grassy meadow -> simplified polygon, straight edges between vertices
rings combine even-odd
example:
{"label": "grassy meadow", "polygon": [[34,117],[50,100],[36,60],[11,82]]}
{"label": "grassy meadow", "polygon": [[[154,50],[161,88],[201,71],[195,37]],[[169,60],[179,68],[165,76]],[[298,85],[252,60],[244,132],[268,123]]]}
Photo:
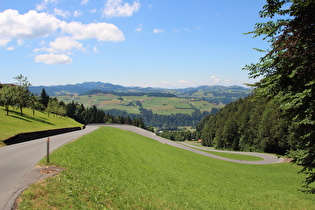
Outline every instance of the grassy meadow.
{"label": "grassy meadow", "polygon": [[57,98],[67,103],[73,100],[79,103],[81,103],[85,106],[89,106],[96,105],[100,108],[106,110],[113,109],[117,109],[125,111],[129,113],[138,114],[140,113],[139,106],[136,105],[136,101],[141,101],[143,108],[150,110],[155,114],[169,115],[179,113],[190,114],[194,111],[193,107],[198,108],[201,112],[206,111],[210,112],[212,108],[222,108],[224,105],[217,105],[210,103],[206,101],[194,99],[186,99],[174,97],[159,97],[137,96],[117,96],[109,94],[96,94],[92,95],[85,95],[75,96],[71,95],[63,96],[58,96]]}
{"label": "grassy meadow", "polygon": [[[58,175],[35,184],[22,193],[19,199],[19,209],[168,209],[314,209],[315,204],[314,195],[305,194],[299,191],[301,182],[305,176],[297,173],[301,167],[288,163],[265,165],[250,165],[227,162],[207,157],[167,145],[158,142],[131,132],[119,130],[115,128],[103,127],[53,152],[51,156],[51,163],[66,169]],[[41,165],[45,165],[45,160],[41,160]]]}
{"label": "grassy meadow", "polygon": [[2,141],[19,133],[45,130],[61,128],[80,126],[82,126],[81,124],[67,117],[63,117],[52,115],[52,114],[48,117],[47,113],[41,112],[36,111],[34,117],[32,110],[28,109],[27,108],[23,109],[23,116],[21,116],[19,110],[11,110],[7,117],[4,107],[0,106],[0,144],[4,145]]}

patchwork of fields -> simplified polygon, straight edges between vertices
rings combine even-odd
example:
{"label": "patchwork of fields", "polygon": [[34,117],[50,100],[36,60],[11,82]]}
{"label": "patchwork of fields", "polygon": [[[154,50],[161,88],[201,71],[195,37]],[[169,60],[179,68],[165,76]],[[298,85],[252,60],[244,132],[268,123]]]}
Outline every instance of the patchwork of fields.
{"label": "patchwork of fields", "polygon": [[106,110],[113,109],[117,109],[128,112],[126,113],[140,114],[140,110],[141,106],[145,109],[150,110],[155,114],[167,115],[180,113],[187,114],[192,114],[194,111],[194,109],[198,109],[202,112],[205,111],[210,112],[214,108],[221,108],[225,105],[216,103],[211,103],[204,100],[192,98],[188,99],[181,98],[175,97],[159,97],[137,96],[118,96],[110,94],[95,94],[93,95],[73,95],[57,96],[58,100],[62,100],[66,103],[73,101],[81,103],[85,106],[92,106],[94,105],[101,109]]}

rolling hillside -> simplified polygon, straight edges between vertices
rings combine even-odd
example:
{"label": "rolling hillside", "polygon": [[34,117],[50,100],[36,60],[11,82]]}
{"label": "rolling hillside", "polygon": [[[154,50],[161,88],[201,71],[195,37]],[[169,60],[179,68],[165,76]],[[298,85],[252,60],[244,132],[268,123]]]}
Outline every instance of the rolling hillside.
{"label": "rolling hillside", "polygon": [[203,86],[187,88],[179,89],[175,89],[153,88],[149,87],[145,88],[139,87],[127,87],[119,85],[115,85],[110,83],[94,82],[86,82],[84,83],[69,85],[45,86],[34,86],[30,87],[30,91],[34,93],[39,95],[44,88],[50,96],[56,96],[74,94],[82,95],[92,90],[109,91],[121,92],[132,93],[138,92],[153,93],[169,93],[181,98],[191,98],[191,97],[204,100],[211,102],[227,104],[240,98],[246,97],[251,93],[251,89],[238,86],[232,86],[228,87],[224,86]]}
{"label": "rolling hillside", "polygon": [[31,110],[27,109],[23,109],[24,114],[22,117],[17,111],[11,111],[8,117],[4,109],[1,105],[0,108],[0,146],[4,144],[2,141],[19,133],[45,130],[71,127],[82,126],[81,124],[68,117],[63,117],[50,115],[50,117],[45,113],[36,111],[34,117]]}

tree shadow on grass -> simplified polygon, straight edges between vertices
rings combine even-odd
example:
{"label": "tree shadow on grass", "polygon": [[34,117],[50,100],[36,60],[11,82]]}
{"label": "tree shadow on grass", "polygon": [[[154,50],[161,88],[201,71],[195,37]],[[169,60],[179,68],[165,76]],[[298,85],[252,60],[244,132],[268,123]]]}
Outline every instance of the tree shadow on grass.
{"label": "tree shadow on grass", "polygon": [[[10,110],[9,113],[11,113],[7,116],[10,117],[11,117],[26,121],[27,122],[34,122],[34,121],[45,124],[52,125],[56,125],[53,123],[49,122],[43,118],[41,117],[37,117],[31,116],[27,114],[23,113],[23,116],[20,115],[20,112],[12,110]],[[16,115],[11,115],[14,113]]]}

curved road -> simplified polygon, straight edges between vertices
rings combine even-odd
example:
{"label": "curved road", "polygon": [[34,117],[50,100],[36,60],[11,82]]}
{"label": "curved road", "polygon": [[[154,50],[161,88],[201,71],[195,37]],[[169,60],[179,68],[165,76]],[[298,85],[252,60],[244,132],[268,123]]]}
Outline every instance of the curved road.
{"label": "curved road", "polygon": [[[204,148],[198,147],[183,143],[179,143],[160,137],[149,131],[136,127],[127,125],[113,124],[106,125],[102,124],[92,124],[95,126],[103,126],[114,127],[125,130],[140,134],[141,135],[145,136],[158,141],[164,144],[166,144],[194,152],[209,157],[227,161],[231,162],[247,164],[269,164],[280,163],[284,162],[284,158],[278,158],[277,156],[269,154],[262,153],[246,152],[228,151],[214,150],[210,148]],[[260,157],[264,159],[260,161],[246,161],[230,159],[214,155],[211,154],[206,152],[200,151],[200,149],[205,150],[213,151],[230,153],[234,153],[246,155],[250,155]],[[194,149],[194,148],[198,148],[199,149]]]}
{"label": "curved road", "polygon": [[[0,148],[0,210],[11,210],[14,204],[16,198],[17,198],[21,191],[31,184],[47,177],[47,175],[38,172],[42,169],[35,166],[39,160],[46,156],[46,138],[45,138],[35,140]],[[238,163],[255,164],[266,164],[279,163],[283,162],[283,159],[278,159],[276,156],[272,155],[257,153],[248,153],[250,155],[258,156],[265,159],[261,161],[242,161],[229,159],[217,156],[192,148],[192,145],[188,146],[171,141],[158,136],[151,132],[134,126],[113,124],[93,124],[86,126],[86,129],[50,137],[50,151],[52,151],[63,145],[80,137],[97,129],[102,126],[113,127],[137,133],[158,141],[164,144],[166,144],[187,150],[210,157]],[[243,154],[248,154],[246,153],[240,153]]]}
{"label": "curved road", "polygon": [[[47,146],[47,138],[39,139],[17,144],[6,146],[0,148],[0,210],[11,210],[14,204],[15,200],[22,190],[31,184],[39,180],[46,178],[47,176],[38,172],[40,170],[38,167],[34,167],[38,162],[38,161],[46,156]],[[63,145],[80,137],[83,135],[88,133],[97,129],[99,127],[92,126],[88,126],[86,129],[63,134],[50,137],[50,151],[52,151]]]}

